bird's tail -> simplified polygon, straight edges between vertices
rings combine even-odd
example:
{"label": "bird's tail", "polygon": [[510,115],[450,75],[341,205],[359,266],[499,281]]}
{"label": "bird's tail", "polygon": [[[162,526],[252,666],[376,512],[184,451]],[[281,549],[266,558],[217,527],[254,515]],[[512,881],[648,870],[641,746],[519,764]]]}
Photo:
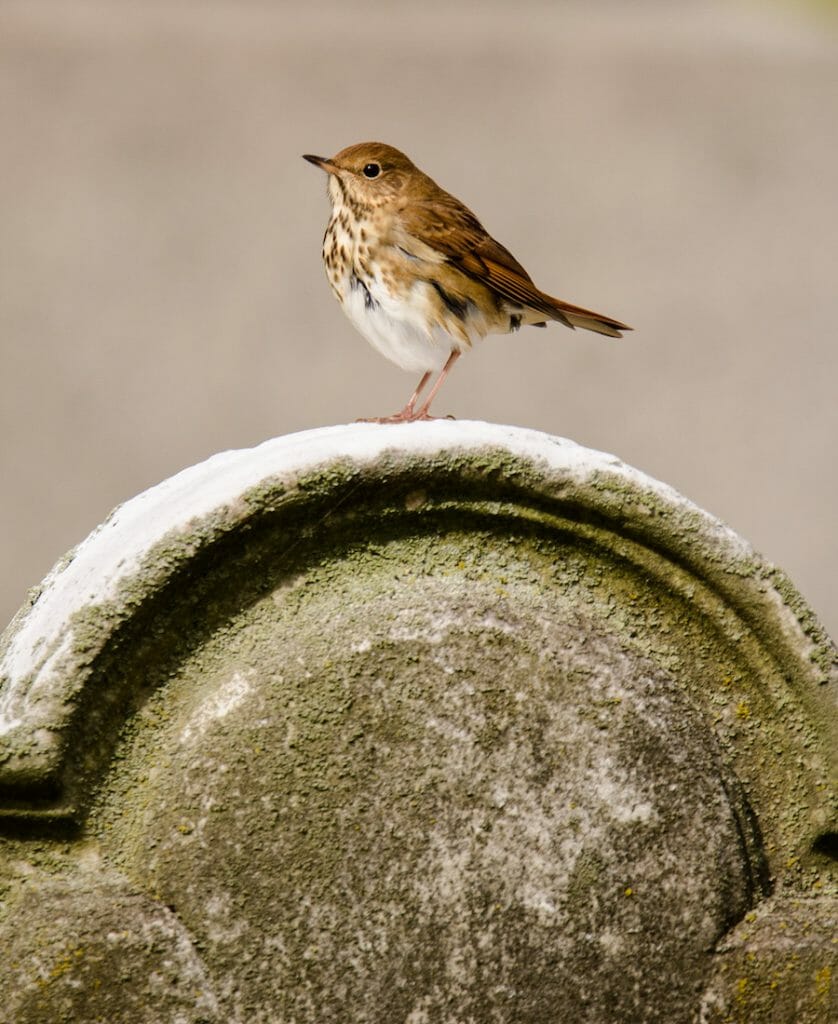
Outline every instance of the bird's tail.
{"label": "bird's tail", "polygon": [[612,318],[595,312],[563,301],[542,293],[546,301],[545,312],[549,310],[550,314],[557,320],[572,328],[578,327],[611,337],[622,337],[622,332],[633,330],[630,326]]}

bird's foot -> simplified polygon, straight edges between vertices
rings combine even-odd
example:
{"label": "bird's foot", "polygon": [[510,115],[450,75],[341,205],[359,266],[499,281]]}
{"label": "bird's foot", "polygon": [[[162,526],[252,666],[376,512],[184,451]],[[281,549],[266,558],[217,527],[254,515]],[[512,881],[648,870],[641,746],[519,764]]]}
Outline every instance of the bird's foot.
{"label": "bird's foot", "polygon": [[390,416],[382,417],[359,418],[356,422],[361,423],[390,424],[415,422],[424,421],[453,420],[456,418],[452,415],[440,417],[432,416],[425,408],[418,411],[406,408]]}
{"label": "bird's foot", "polygon": [[371,417],[359,418],[354,422],[358,423],[390,424],[410,422],[411,418],[402,414],[404,413],[399,413],[386,417]]}
{"label": "bird's foot", "polygon": [[410,418],[410,422],[427,421],[436,421],[447,420],[452,421],[456,419],[451,413],[444,416],[432,416],[428,411],[421,411],[415,414]]}

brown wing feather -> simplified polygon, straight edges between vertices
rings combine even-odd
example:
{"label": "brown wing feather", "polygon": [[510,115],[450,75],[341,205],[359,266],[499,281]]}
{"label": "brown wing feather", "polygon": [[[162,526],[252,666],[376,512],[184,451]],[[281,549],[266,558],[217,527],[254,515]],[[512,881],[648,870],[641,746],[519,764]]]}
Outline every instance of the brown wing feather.
{"label": "brown wing feather", "polygon": [[410,202],[402,212],[402,222],[407,232],[443,254],[450,263],[469,276],[485,285],[507,300],[533,309],[572,328],[576,326],[619,338],[622,332],[631,328],[617,320],[550,296],[538,289],[525,269],[506,248],[489,235],[474,214],[458,200],[439,188],[431,200]]}

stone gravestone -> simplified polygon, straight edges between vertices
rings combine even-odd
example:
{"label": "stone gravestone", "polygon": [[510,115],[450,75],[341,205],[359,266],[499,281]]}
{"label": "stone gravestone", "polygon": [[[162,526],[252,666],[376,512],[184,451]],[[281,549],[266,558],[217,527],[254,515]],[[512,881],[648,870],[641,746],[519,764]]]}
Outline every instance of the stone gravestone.
{"label": "stone gravestone", "polygon": [[358,426],[309,431],[216,457],[127,502],[54,569],[6,631],[0,650],[0,1019],[11,1022],[386,1022],[390,1024],[535,1024],[539,1022],[821,1022],[838,1021],[838,818],[835,787],[838,671],[836,651],[788,580],[718,521],[618,460],[539,433],[473,422]]}

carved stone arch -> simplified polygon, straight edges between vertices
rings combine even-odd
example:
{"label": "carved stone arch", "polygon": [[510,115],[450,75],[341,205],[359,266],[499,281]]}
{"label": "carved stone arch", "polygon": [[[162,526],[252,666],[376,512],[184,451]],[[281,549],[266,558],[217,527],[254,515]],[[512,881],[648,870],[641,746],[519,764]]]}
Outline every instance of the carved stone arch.
{"label": "carved stone arch", "polygon": [[[19,968],[20,1021],[47,991],[55,1007],[95,1005],[90,969],[107,946],[89,921],[123,913],[135,923],[119,954],[135,966],[140,933],[158,935],[177,976],[170,994],[190,1020],[553,1020],[558,1008],[578,1021],[724,1020],[737,997],[776,1012],[778,957],[768,920],[809,936],[814,977],[825,949],[835,872],[836,651],[785,576],[717,520],[615,458],[533,432],[472,422],[381,427],[362,425],[307,432],[207,460],[123,505],[51,573],[8,629],[0,649],[0,807],[8,848],[18,858],[27,835],[56,835],[30,863],[34,883],[11,887],[18,915],[41,893],[40,942],[67,969],[43,986],[28,967]],[[86,922],[88,953],[67,959],[53,921],[58,906],[70,932]],[[816,1015],[833,997],[797,970],[798,1007]],[[763,943],[761,969],[740,992],[743,973],[752,940]],[[5,918],[25,965],[33,935],[15,930],[15,915]],[[165,987],[151,980],[142,990],[153,1004]]]}

